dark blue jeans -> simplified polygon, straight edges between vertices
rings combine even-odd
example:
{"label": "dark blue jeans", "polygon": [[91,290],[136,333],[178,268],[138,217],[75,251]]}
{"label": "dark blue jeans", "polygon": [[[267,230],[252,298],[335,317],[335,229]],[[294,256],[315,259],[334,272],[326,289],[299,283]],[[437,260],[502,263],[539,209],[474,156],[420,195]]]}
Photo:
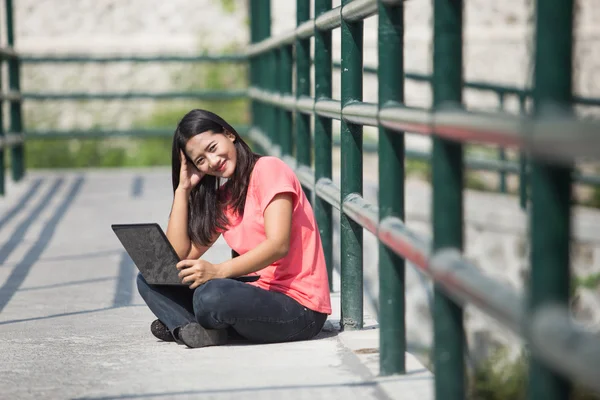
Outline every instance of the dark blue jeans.
{"label": "dark blue jeans", "polygon": [[137,283],[139,292],[151,311],[172,331],[191,322],[197,322],[206,329],[232,329],[246,339],[256,342],[280,342],[310,339],[320,332],[328,315],[311,310],[284,294],[265,290],[233,279],[217,279],[209,281],[193,290],[183,286],[149,285],[139,273]]}

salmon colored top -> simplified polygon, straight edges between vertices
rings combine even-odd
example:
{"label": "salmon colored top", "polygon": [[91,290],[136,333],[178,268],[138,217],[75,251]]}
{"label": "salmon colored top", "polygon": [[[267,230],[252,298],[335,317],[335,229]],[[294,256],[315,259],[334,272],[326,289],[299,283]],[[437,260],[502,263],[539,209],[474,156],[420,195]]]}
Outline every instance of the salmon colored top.
{"label": "salmon colored top", "polygon": [[264,224],[264,211],[278,193],[291,193],[293,198],[293,208],[289,251],[285,257],[257,272],[261,276],[257,282],[248,283],[266,290],[284,293],[311,310],[327,314],[331,313],[329,286],[325,260],[319,232],[312,208],[302,189],[301,184],[290,167],[277,157],[261,157],[257,161],[251,175],[245,205],[244,214],[242,218],[229,211],[226,214],[230,222],[228,230],[223,233],[224,239],[231,248],[241,255],[256,247],[266,239]]}

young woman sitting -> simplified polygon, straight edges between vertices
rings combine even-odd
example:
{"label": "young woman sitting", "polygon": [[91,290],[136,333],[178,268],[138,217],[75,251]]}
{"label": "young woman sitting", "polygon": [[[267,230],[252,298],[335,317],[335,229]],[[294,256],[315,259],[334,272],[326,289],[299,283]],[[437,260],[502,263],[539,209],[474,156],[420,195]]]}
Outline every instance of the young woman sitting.
{"label": "young woman sitting", "polygon": [[[174,198],[166,234],[181,260],[177,266],[181,280],[190,286],[172,286],[150,285],[138,274],[137,284],[141,296],[158,319],[151,324],[151,331],[159,339],[181,343],[194,348],[228,343],[228,335],[237,335],[254,342],[279,342],[311,339],[318,334],[331,311],[328,280],[322,244],[312,208],[291,168],[278,158],[256,155],[232,127],[216,114],[203,110],[192,110],[182,118],[174,133],[172,149],[172,178]],[[200,258],[220,236],[239,256],[217,265]],[[231,278],[255,274],[260,276],[256,282],[242,282]]]}

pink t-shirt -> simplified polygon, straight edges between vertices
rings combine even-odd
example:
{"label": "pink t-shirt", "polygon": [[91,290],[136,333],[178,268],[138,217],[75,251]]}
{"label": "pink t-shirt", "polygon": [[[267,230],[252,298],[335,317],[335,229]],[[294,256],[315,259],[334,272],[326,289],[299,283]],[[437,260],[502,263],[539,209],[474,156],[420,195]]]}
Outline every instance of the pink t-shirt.
{"label": "pink t-shirt", "polygon": [[291,168],[281,160],[275,157],[261,157],[256,163],[251,175],[242,219],[228,212],[230,225],[223,235],[224,239],[231,248],[241,255],[256,247],[266,239],[264,224],[264,211],[275,196],[280,193],[289,193],[293,195],[293,208],[289,251],[285,257],[257,272],[261,276],[258,281],[250,283],[263,289],[284,293],[309,309],[326,314],[331,314],[329,286],[325,260],[319,233],[312,208],[302,189],[301,185]]}

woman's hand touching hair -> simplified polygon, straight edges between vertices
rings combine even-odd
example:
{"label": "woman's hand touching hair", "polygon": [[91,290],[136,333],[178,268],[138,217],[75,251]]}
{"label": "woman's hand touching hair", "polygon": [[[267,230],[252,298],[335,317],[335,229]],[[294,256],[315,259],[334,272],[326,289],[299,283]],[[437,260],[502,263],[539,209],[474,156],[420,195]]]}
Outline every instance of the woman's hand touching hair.
{"label": "woman's hand touching hair", "polygon": [[179,184],[178,189],[184,190],[188,192],[192,190],[200,181],[203,178],[204,174],[197,169],[193,164],[188,164],[187,159],[182,151],[180,151],[180,165],[181,163],[180,171]]}

